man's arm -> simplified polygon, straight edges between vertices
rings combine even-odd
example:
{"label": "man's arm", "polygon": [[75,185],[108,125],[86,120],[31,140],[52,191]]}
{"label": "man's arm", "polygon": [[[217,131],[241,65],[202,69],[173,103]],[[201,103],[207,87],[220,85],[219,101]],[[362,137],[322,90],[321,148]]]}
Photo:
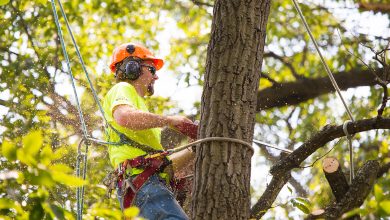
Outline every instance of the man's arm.
{"label": "man's arm", "polygon": [[170,126],[175,126],[185,122],[192,123],[192,121],[187,118],[183,116],[164,116],[138,110],[128,105],[119,105],[114,108],[113,113],[114,120],[121,126],[128,128],[132,130],[141,130],[159,127]]}
{"label": "man's arm", "polygon": [[[114,120],[120,125],[127,128],[134,130],[140,130],[153,128],[158,127],[171,126],[175,126],[184,122],[191,123],[193,122],[186,117],[180,116],[164,116],[147,112],[144,112],[131,107],[128,105],[119,105],[113,109],[113,114]],[[169,157],[172,162],[174,172],[178,171],[186,165],[190,161],[194,158],[194,153],[190,150],[184,150],[173,154]]]}

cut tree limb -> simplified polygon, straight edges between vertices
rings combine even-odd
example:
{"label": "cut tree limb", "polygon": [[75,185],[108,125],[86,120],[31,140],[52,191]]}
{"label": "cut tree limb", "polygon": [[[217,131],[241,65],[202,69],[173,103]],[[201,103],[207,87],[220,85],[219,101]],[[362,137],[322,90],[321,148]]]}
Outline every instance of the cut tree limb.
{"label": "cut tree limb", "polygon": [[[373,160],[374,161],[367,161],[359,170],[348,191],[340,202],[334,203],[326,208],[324,213],[322,214],[322,218],[329,219],[340,219],[343,214],[349,211],[362,205],[365,199],[371,190],[375,182],[380,167],[378,162]],[[307,219],[317,219],[317,216],[309,215]]]}
{"label": "cut tree limb", "polygon": [[337,202],[340,202],[344,197],[349,188],[349,186],[347,180],[337,159],[333,157],[328,157],[323,160],[323,170],[326,178],[332,190],[333,194],[335,197]]}

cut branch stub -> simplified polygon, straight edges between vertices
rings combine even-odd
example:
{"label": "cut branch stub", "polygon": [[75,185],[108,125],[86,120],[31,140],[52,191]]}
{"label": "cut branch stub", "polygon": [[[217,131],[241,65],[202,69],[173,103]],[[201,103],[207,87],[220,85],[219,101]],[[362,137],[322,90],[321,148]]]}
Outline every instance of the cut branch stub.
{"label": "cut branch stub", "polygon": [[[367,196],[372,189],[379,171],[379,163],[376,161],[368,161],[358,170],[356,177],[353,181],[347,192],[344,196],[340,202],[333,203],[327,207],[322,215],[323,218],[328,219],[340,219],[343,214],[349,211],[362,205]],[[312,214],[307,217],[307,219],[317,219],[317,217]]]}
{"label": "cut branch stub", "polygon": [[340,202],[349,188],[349,186],[346,178],[337,159],[333,157],[329,157],[324,159],[322,164],[323,166],[323,170],[326,178],[330,186],[335,197],[337,202]]}

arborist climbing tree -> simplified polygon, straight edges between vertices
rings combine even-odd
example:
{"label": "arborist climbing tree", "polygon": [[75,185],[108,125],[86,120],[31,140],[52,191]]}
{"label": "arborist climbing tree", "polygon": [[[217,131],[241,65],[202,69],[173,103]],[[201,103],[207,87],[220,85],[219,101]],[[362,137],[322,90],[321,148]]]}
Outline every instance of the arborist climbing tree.
{"label": "arborist climbing tree", "polygon": [[[258,15],[266,14],[269,1],[213,1],[209,3],[204,1],[168,2],[135,0],[130,4],[124,1],[66,1],[65,11],[69,12],[70,24],[78,29],[76,38],[82,42],[80,49],[87,58],[85,65],[92,66],[104,62],[108,45],[115,37],[138,32],[137,40],[150,39],[171,27],[158,14],[177,21],[178,34],[170,40],[172,50],[169,57],[174,63],[174,68],[180,68],[184,65],[197,68],[185,74],[190,82],[196,79],[205,89],[202,102],[202,124],[200,138],[221,136],[236,138],[250,142],[253,124],[248,120],[256,113],[254,137],[284,145],[295,152],[288,156],[282,156],[261,149],[260,154],[254,153],[254,160],[261,158],[261,169],[257,169],[257,161],[250,178],[249,160],[251,153],[243,144],[233,144],[228,141],[198,145],[196,153],[199,155],[193,213],[200,219],[248,218],[248,204],[254,204],[250,209],[251,218],[259,218],[266,213],[265,218],[303,218],[303,213],[290,212],[299,207],[284,195],[288,187],[293,195],[306,197],[316,207],[331,201],[332,194],[327,192],[316,165],[317,157],[333,149],[330,153],[339,160],[344,169],[354,174],[350,158],[355,158],[355,173],[350,190],[357,193],[341,194],[351,201],[370,201],[362,206],[336,202],[341,211],[320,207],[335,218],[352,207],[360,207],[360,212],[379,218],[384,215],[390,196],[380,192],[388,190],[388,131],[390,125],[388,117],[388,66],[385,62],[388,56],[387,38],[373,42],[383,44],[375,55],[379,62],[367,62],[373,70],[368,70],[358,62],[358,57],[364,57],[363,61],[372,54],[356,43],[371,41],[374,33],[364,36],[346,37],[345,22],[339,22],[336,2],[329,7],[324,3],[302,1],[304,14],[311,15],[307,23],[313,27],[313,35],[321,39],[320,49],[335,55],[325,57],[342,90],[364,85],[372,87],[361,95],[361,90],[349,90],[347,102],[356,121],[342,124],[347,118],[334,111],[333,88],[314,53],[313,46],[299,21],[291,1],[277,1],[272,4],[267,33],[268,45],[265,49],[260,85],[254,85],[260,72],[259,56],[263,55],[252,37],[264,37],[265,29],[252,24],[259,24]],[[78,219],[93,216],[108,219],[120,219],[120,210],[114,209],[110,200],[102,199],[99,182],[106,171],[105,150],[95,145],[90,134],[100,128],[94,114],[85,115],[86,124],[77,122],[78,108],[89,113],[97,111],[89,101],[96,96],[86,85],[89,79],[75,73],[78,88],[86,88],[79,98],[70,99],[63,93],[64,77],[71,69],[81,72],[77,64],[64,66],[59,39],[56,35],[50,8],[45,6],[44,1],[9,1],[9,5],[1,6],[3,20],[1,55],[2,60],[0,89],[2,94],[0,105],[10,109],[1,119],[0,130],[7,129],[2,135],[9,143],[1,146],[1,175],[2,182],[1,213],[16,219],[23,214],[39,219],[47,217],[62,219],[60,209],[69,214],[64,218],[70,220],[75,208],[74,202],[77,197]],[[75,157],[73,139],[82,136],[89,148],[94,160],[89,160],[87,180],[83,217],[83,189],[73,196],[73,188],[67,188],[71,181],[64,181],[56,175],[59,162],[69,164],[66,174],[71,175]],[[364,161],[378,157],[384,169],[365,169],[375,180],[375,194],[364,194],[373,188],[365,183],[366,191],[356,186],[362,178],[358,171]],[[19,154],[32,151],[21,143],[14,146],[27,131],[36,128],[43,129],[45,147],[40,153],[37,146],[34,154]],[[111,74],[99,75],[105,69],[98,68],[92,81],[104,93],[114,85]],[[166,154],[158,152],[152,156],[138,157],[132,163],[141,163]],[[119,148],[130,144],[125,135],[113,142]],[[214,3],[215,20],[211,34],[208,30]],[[37,166],[31,165],[24,155],[36,155]],[[345,135],[354,146],[343,141],[333,141]],[[340,29],[340,41],[334,39],[335,29]],[[262,180],[260,185],[248,183],[249,179]],[[86,168],[86,152],[76,159],[83,159]],[[316,184],[316,190],[308,196],[312,184]],[[365,119],[374,116],[378,106],[378,117],[372,120]],[[256,56],[247,56],[254,50],[260,51]],[[250,93],[257,95],[257,102],[253,102]],[[373,130],[363,135],[351,135],[368,130]],[[204,51],[210,37],[209,52]],[[270,173],[266,173],[270,164],[274,164]],[[112,31],[112,38],[106,35],[107,30]],[[15,171],[21,174],[16,181]],[[114,134],[106,140],[116,139]],[[375,196],[376,202],[375,209],[372,205]],[[69,58],[74,61],[74,51]],[[203,58],[208,54],[206,65]],[[60,19],[62,25],[67,19]],[[305,205],[306,211],[312,207]],[[331,126],[334,122],[340,126]],[[58,150],[67,150],[66,154]],[[98,132],[93,137],[99,138]]]}
{"label": "arborist climbing tree", "polygon": [[184,116],[166,116],[150,113],[145,104],[144,97],[153,95],[155,82],[158,78],[156,71],[161,69],[164,63],[162,59],[156,58],[150,51],[140,44],[132,43],[127,43],[121,45],[114,50],[111,61],[110,68],[115,75],[116,83],[108,92],[105,97],[103,106],[109,126],[106,137],[108,142],[116,142],[121,141],[120,133],[133,142],[117,146],[108,146],[110,160],[115,170],[112,180],[117,188],[118,198],[122,209],[134,205],[140,208],[140,216],[150,219],[170,218],[183,219],[188,218],[167,186],[173,176],[165,169],[171,162],[175,172],[192,158],[192,152],[187,150],[176,153],[168,157],[163,152],[164,148],[160,143],[161,132],[159,128],[166,126],[174,127],[193,122]]}

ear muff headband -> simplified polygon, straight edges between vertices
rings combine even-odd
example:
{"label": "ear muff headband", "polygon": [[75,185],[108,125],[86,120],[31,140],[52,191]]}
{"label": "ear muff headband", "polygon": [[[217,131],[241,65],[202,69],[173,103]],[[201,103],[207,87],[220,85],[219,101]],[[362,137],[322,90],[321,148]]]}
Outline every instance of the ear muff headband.
{"label": "ear muff headband", "polygon": [[124,79],[133,80],[134,80],[138,79],[142,72],[141,67],[141,61],[139,60],[134,59],[134,57],[127,57],[118,65],[117,70],[123,72]]}
{"label": "ear muff headband", "polygon": [[[141,74],[141,68],[140,61],[130,58],[131,60],[127,62],[126,66],[125,67],[125,78],[127,79],[134,80],[138,79]],[[133,54],[135,51],[135,46],[131,44],[129,44],[128,46],[127,44],[126,50],[129,54]]]}

